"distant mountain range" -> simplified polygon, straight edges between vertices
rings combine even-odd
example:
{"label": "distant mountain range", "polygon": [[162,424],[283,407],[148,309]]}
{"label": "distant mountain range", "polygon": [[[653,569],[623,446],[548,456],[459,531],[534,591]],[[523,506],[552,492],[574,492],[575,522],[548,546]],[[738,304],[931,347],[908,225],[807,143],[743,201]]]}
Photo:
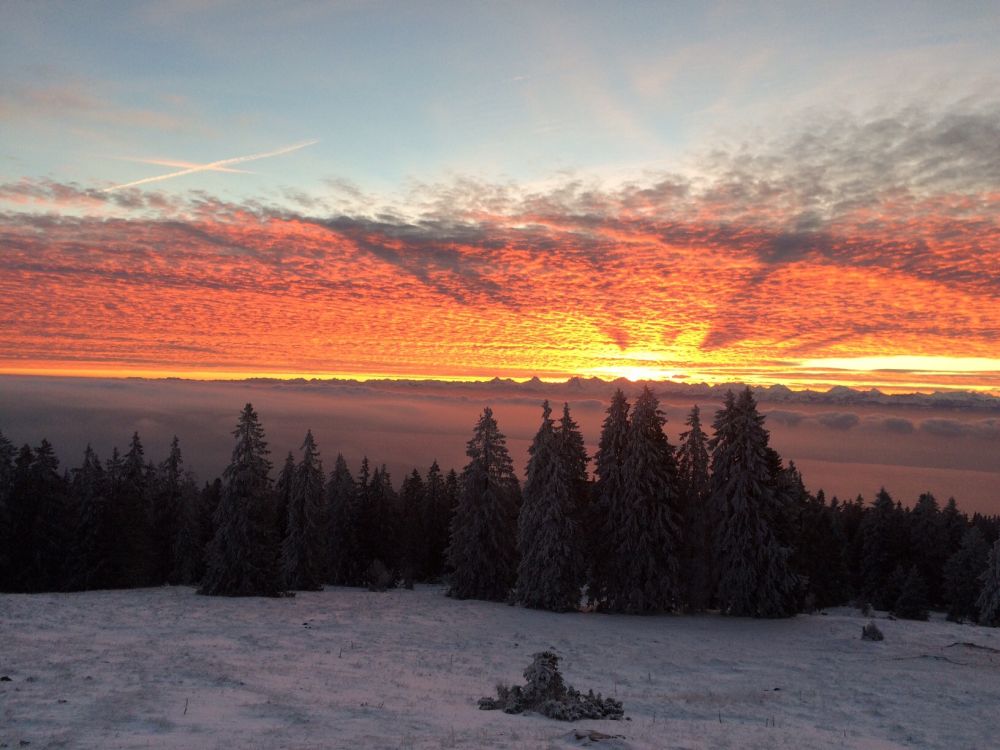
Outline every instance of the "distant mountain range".
{"label": "distant mountain range", "polygon": [[[425,392],[470,393],[507,393],[514,395],[564,396],[568,394],[605,400],[619,387],[628,395],[633,395],[647,385],[661,397],[722,399],[727,390],[743,388],[745,384],[739,382],[712,385],[704,383],[680,383],[668,381],[631,381],[624,378],[609,381],[598,378],[573,377],[561,382],[548,382],[535,377],[525,381],[497,377],[487,381],[464,381],[381,379],[360,381],[347,379],[296,380],[251,379],[245,382],[328,388],[359,388],[392,392],[411,392],[418,389]],[[768,386],[751,386],[757,400],[762,403],[838,405],[870,405],[903,406],[933,409],[959,409],[1000,411],[1000,397],[984,393],[957,390],[926,393],[887,394],[875,389],[860,390],[844,386],[835,386],[825,391],[795,390],[779,384]]]}

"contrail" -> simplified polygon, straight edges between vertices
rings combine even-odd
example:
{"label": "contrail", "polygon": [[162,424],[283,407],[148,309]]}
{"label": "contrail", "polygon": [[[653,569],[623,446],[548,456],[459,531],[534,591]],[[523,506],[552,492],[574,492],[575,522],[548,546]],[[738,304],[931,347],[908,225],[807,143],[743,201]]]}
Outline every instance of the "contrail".
{"label": "contrail", "polygon": [[219,166],[212,166],[205,164],[176,160],[156,159],[132,157],[112,157],[120,160],[153,165],[180,168],[184,169],[195,168],[203,168],[210,171],[215,171],[228,173],[253,174],[252,171]]}
{"label": "contrail", "polygon": [[151,183],[199,172],[217,170],[222,167],[290,153],[314,144],[319,143],[318,138],[285,147],[272,151],[231,158],[204,164],[196,165],[170,173],[138,180],[101,189],[99,192],[107,192]]}

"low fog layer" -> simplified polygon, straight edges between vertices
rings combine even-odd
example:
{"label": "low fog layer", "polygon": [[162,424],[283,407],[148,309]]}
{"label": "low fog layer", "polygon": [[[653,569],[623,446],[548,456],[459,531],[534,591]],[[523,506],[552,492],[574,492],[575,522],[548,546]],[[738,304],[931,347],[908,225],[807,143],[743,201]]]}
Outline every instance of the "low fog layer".
{"label": "low fog layer", "polygon": [[[541,400],[548,397],[558,409],[567,400],[593,455],[613,385],[592,382],[559,384],[497,382],[493,384],[301,382],[212,382],[0,377],[0,431],[13,442],[37,444],[43,437],[52,442],[64,467],[77,466],[89,441],[103,460],[116,445],[125,450],[133,431],[139,431],[149,460],[163,460],[173,434],[179,437],[187,466],[202,480],[217,476],[229,460],[236,417],[244,403],[252,401],[263,423],[275,463],[300,446],[306,429],[312,429],[328,468],[341,451],[355,472],[363,456],[388,466],[396,486],[414,466],[424,471],[435,458],[445,470],[465,465],[465,444],[483,406],[492,406],[522,478],[529,441],[539,425]],[[842,390],[830,396],[804,397],[779,391],[761,395],[760,402],[774,446],[786,460],[795,460],[809,488],[844,498],[862,493],[869,501],[882,484],[907,506],[923,491],[932,491],[942,503],[953,495],[965,511],[1000,512],[1000,405],[990,401],[940,403],[924,398],[919,406],[904,399],[878,399]],[[698,402],[707,428],[721,402],[721,390],[678,389],[666,385],[659,389],[669,437],[675,444],[690,406]]]}

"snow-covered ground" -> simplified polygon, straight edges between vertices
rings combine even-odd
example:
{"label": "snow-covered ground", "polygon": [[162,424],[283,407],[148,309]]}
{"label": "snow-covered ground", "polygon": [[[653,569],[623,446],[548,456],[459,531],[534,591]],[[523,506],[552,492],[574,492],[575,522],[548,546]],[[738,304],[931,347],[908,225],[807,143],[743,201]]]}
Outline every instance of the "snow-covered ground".
{"label": "snow-covered ground", "polygon": [[[898,747],[993,748],[1000,746],[1000,630],[956,625],[938,620],[927,623],[878,620],[886,640],[878,644],[859,640],[864,618],[850,609],[774,622],[713,616],[649,617],[545,613],[490,603],[447,599],[439,586],[378,593],[338,587],[285,599],[232,599],[201,597],[181,587],[129,591],[0,596],[0,674],[11,681],[0,681],[0,747],[199,748],[561,748],[587,745],[574,732],[591,727],[622,739],[593,742],[594,748],[723,748]],[[559,653],[565,681],[579,689],[600,691],[623,700],[628,721],[587,721],[569,725],[533,715],[515,716],[477,710],[476,702],[499,682],[518,683],[532,653],[545,649]]]}

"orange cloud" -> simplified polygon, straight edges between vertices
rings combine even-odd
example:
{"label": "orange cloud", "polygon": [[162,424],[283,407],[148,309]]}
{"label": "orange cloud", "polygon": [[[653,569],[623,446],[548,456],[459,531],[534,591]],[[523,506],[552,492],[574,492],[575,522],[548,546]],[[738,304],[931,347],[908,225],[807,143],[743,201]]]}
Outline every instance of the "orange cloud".
{"label": "orange cloud", "polygon": [[[1000,118],[990,110],[899,124],[889,144],[879,124],[831,128],[762,155],[714,153],[699,180],[670,175],[611,189],[571,181],[541,192],[466,180],[421,187],[416,213],[387,208],[367,215],[315,216],[255,203],[230,204],[200,194],[186,200],[134,190],[106,194],[71,185],[27,180],[0,186],[0,231],[1,371],[141,371],[145,373],[281,373],[512,377],[654,372],[694,380],[742,379],[803,385],[838,383],[924,389],[955,387],[1000,391],[1000,194],[995,183]],[[895,356],[935,358],[935,368],[846,369],[821,363]],[[957,363],[972,357],[998,365],[965,370]],[[34,213],[22,201],[51,209]]]}

